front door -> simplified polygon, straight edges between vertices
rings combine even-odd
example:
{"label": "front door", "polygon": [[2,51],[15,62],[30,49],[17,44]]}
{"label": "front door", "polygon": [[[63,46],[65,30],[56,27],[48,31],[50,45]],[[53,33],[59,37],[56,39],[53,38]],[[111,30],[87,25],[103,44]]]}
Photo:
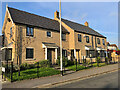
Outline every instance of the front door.
{"label": "front door", "polygon": [[71,60],[75,59],[74,58],[74,50],[71,50]]}
{"label": "front door", "polygon": [[52,51],[53,50],[49,49],[47,51],[47,58],[52,64]]}

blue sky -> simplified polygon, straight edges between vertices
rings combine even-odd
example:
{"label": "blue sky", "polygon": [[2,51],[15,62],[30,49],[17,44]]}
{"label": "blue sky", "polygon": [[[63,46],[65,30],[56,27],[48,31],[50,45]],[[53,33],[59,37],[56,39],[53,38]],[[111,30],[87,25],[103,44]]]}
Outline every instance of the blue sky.
{"label": "blue sky", "polygon": [[[111,42],[109,43],[114,43],[118,45],[118,3],[116,2],[62,2],[62,18],[63,18],[76,22],[81,23],[79,24],[84,24],[86,20],[87,21],[88,21],[90,27],[97,31],[103,35],[107,37],[107,41]],[[6,8],[6,4],[8,4],[9,7],[11,7],[26,11],[32,13],[42,16],[54,19],[54,13],[57,9],[59,12],[59,3],[57,2],[11,2],[7,3],[3,2],[2,5],[2,18],[1,17],[0,19],[2,19],[2,25],[3,24],[5,13]],[[2,28],[1,26],[0,28]],[[1,35],[1,31],[0,33]]]}

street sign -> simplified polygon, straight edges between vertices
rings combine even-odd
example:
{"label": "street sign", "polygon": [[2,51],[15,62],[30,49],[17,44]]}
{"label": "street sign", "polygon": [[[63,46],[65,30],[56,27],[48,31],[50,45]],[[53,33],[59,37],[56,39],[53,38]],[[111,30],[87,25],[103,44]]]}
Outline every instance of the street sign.
{"label": "street sign", "polygon": [[2,68],[2,72],[5,72],[5,68],[3,66]]}

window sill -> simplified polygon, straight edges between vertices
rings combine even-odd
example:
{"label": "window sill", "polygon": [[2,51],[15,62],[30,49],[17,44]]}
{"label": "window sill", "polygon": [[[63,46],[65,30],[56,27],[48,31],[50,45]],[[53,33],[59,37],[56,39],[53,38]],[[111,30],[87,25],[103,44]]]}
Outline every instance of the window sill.
{"label": "window sill", "polygon": [[36,38],[33,36],[26,36],[26,38]]}
{"label": "window sill", "polygon": [[64,41],[68,41],[66,40],[61,40]]}
{"label": "window sill", "polygon": [[50,38],[54,38],[51,36],[52,37],[47,36],[45,37]]}
{"label": "window sill", "polygon": [[29,59],[24,59],[27,61],[37,60],[34,58],[27,58]]}

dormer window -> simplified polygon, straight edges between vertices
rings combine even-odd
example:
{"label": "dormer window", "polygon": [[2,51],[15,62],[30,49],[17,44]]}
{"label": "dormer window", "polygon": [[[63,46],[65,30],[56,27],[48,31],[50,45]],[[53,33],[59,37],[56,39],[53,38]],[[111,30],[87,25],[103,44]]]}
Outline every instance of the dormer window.
{"label": "dormer window", "polygon": [[33,27],[28,27],[27,25],[27,29],[26,32],[27,30],[26,35],[28,36],[32,36],[33,37],[34,30]]}
{"label": "dormer window", "polygon": [[49,31],[47,31],[47,37],[51,37],[51,32]]}

